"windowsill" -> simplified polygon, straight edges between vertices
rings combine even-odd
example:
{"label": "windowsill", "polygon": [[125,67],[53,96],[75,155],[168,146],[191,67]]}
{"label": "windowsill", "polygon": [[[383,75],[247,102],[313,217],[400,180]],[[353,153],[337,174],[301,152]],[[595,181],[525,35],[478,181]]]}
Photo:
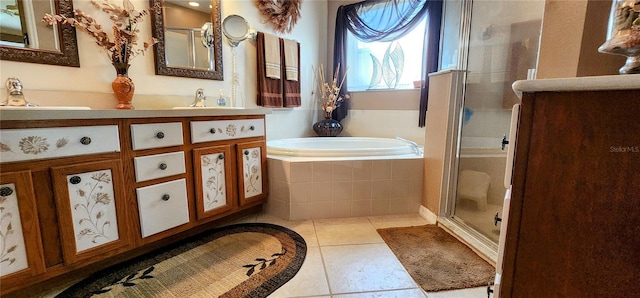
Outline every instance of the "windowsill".
{"label": "windowsill", "polygon": [[349,91],[351,104],[351,109],[358,110],[418,110],[419,108],[420,93],[418,88],[414,89],[374,89],[366,91]]}

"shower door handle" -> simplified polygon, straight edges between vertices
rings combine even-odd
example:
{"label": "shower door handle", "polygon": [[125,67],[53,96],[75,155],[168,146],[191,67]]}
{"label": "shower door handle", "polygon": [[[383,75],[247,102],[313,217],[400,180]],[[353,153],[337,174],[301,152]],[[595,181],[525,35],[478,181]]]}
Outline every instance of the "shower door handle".
{"label": "shower door handle", "polygon": [[496,213],[494,217],[494,226],[497,226],[498,222],[501,222],[502,220],[503,219],[499,217],[499,212],[496,212]]}
{"label": "shower door handle", "polygon": [[504,134],[501,142],[501,149],[504,151],[506,147],[506,145],[510,144],[509,143],[509,139],[508,141],[506,134]]}

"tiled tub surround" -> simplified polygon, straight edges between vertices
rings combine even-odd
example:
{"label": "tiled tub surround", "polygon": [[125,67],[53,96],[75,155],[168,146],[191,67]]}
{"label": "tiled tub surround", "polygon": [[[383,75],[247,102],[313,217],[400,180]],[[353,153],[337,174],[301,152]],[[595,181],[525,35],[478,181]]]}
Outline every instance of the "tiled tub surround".
{"label": "tiled tub surround", "polygon": [[290,158],[268,157],[268,168],[270,195],[265,208],[266,212],[288,220],[300,220],[402,214],[418,214],[423,194],[423,159],[417,156],[412,158],[309,161],[301,161]]}

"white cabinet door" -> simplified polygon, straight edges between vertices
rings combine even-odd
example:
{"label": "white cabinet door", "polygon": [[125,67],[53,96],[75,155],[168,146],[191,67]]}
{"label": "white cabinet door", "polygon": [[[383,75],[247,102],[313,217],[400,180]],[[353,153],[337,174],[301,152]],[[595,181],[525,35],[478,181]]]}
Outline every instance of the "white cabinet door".
{"label": "white cabinet door", "polygon": [[194,149],[194,166],[196,189],[197,214],[199,219],[222,213],[231,209],[237,205],[233,189],[232,166],[236,164],[231,155],[230,146],[218,146],[198,149]]}
{"label": "white cabinet door", "polygon": [[239,174],[240,205],[244,205],[256,201],[263,201],[266,195],[266,149],[263,142],[251,142],[247,143],[241,143],[237,145],[239,163],[238,165],[240,173]]}

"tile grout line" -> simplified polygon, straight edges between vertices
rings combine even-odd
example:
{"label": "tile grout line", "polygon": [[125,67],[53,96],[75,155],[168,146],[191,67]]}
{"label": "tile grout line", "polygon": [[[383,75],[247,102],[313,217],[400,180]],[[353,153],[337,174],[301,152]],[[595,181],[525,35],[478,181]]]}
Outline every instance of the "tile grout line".
{"label": "tile grout line", "polygon": [[329,292],[329,296],[333,296],[331,285],[329,278],[325,260],[323,253],[322,246],[320,242],[320,240],[318,236],[316,224],[315,220],[312,220],[314,229],[315,236],[318,243],[318,248],[324,272],[325,278]]}

